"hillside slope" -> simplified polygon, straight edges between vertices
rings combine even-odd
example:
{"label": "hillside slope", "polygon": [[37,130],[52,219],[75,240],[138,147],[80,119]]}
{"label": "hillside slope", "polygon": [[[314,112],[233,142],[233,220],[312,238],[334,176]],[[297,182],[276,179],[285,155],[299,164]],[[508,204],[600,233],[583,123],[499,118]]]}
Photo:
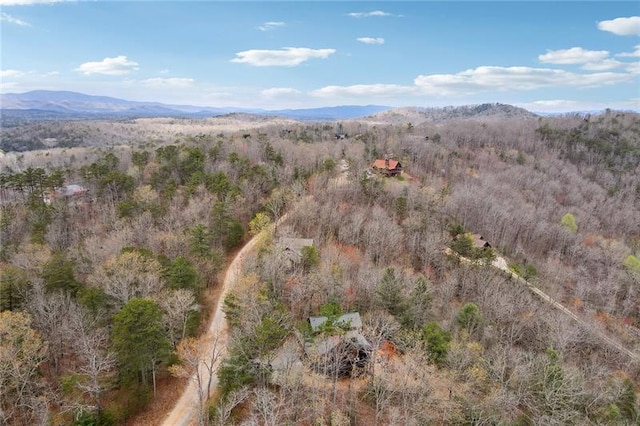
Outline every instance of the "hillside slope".
{"label": "hillside slope", "polygon": [[[368,120],[313,123],[239,114],[206,119],[163,118],[57,124],[57,138],[85,137],[87,146],[7,153],[0,157],[0,309],[3,317],[0,325],[29,339],[32,357],[20,358],[26,377],[0,370],[2,421],[12,426],[49,418],[53,424],[70,424],[77,415],[86,423],[132,424],[154,396],[175,389],[176,356],[193,360],[189,337],[206,327],[198,321],[214,312],[205,295],[221,284],[215,278],[243,240],[279,219],[287,218],[241,259],[243,267],[235,287],[222,302],[229,327],[228,352],[218,372],[217,422],[259,423],[264,416],[279,424],[353,419],[355,424],[521,424],[636,424],[640,410],[637,395],[640,367],[628,361],[640,352],[640,142],[640,114],[610,112],[589,117],[495,118],[458,118],[437,122],[437,128],[375,123]],[[370,173],[372,161],[388,155],[402,163],[403,174],[389,178]],[[279,243],[301,238],[305,244],[299,255]],[[16,128],[27,134],[54,128],[48,123]],[[308,318],[325,316],[328,322],[314,331]],[[504,258],[499,271],[489,265],[496,252]],[[328,321],[349,313],[355,324]],[[446,247],[476,261],[460,261]],[[148,327],[127,326],[140,317]],[[3,348],[23,340],[3,340]]]}

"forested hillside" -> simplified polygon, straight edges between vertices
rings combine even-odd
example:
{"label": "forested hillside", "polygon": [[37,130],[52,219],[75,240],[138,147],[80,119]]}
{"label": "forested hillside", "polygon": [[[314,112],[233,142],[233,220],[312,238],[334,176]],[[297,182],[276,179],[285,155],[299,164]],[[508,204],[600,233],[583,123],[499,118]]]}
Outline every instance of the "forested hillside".
{"label": "forested hillside", "polygon": [[[184,348],[199,334],[210,315],[222,271],[235,251],[255,234],[259,245],[245,260],[239,283],[223,301],[231,334],[226,355],[218,371],[219,391],[202,423],[223,424],[638,424],[640,364],[598,336],[604,334],[631,353],[640,354],[640,115],[607,111],[603,115],[544,118],[526,116],[420,121],[398,118],[326,123],[302,123],[261,119],[217,126],[215,120],[138,120],[124,123],[90,122],[56,124],[55,142],[82,137],[73,147],[7,154],[0,158],[0,384],[0,424],[144,424],[141,415],[163,391],[184,384],[172,376],[190,364]],[[579,316],[581,324],[530,292],[520,280],[490,265],[494,258],[503,256],[510,269]],[[404,172],[395,178],[370,172],[373,159],[398,159]],[[282,237],[314,240],[296,258],[282,248]],[[358,312],[363,322],[353,341],[355,324],[337,321],[342,314]],[[31,140],[41,140],[49,130],[33,125],[24,130]],[[469,234],[481,234],[491,249],[474,248]],[[314,330],[308,317],[325,316],[327,321]],[[19,127],[10,129],[13,140],[19,140]]]}

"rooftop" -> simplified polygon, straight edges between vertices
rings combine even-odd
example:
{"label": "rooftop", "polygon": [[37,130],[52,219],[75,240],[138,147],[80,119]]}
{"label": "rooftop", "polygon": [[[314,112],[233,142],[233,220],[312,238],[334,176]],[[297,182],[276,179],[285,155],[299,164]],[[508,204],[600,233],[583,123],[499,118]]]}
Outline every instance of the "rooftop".
{"label": "rooftop", "polygon": [[[358,329],[362,329],[362,323],[360,315],[357,311],[352,313],[347,313],[342,315],[335,320],[334,324],[344,323],[349,325],[350,330]],[[309,322],[313,331],[318,331],[321,326],[329,319],[325,316],[313,316],[309,318]]]}

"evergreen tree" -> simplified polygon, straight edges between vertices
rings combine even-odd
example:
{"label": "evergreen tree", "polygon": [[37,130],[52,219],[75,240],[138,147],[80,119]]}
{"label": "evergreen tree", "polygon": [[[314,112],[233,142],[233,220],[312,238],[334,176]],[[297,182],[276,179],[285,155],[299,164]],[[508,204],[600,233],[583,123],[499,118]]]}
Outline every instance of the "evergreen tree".
{"label": "evergreen tree", "polygon": [[211,236],[204,224],[198,224],[189,229],[190,238],[189,242],[190,252],[194,255],[200,258],[207,258],[211,253]]}
{"label": "evergreen tree", "polygon": [[170,343],[163,329],[162,322],[162,312],[155,302],[142,298],[133,298],[126,303],[119,312],[115,314],[113,319],[112,340],[121,370],[121,376],[125,382],[132,379],[144,385],[148,384],[148,374],[152,372],[154,391],[155,393],[155,379],[157,364],[167,359],[170,352]]}
{"label": "evergreen tree", "polygon": [[180,289],[178,288],[196,290],[198,286],[198,276],[197,272],[189,260],[180,255],[172,263],[169,269],[168,280],[169,278],[169,287],[173,289]]}
{"label": "evergreen tree", "polygon": [[432,321],[424,325],[422,331],[422,339],[425,345],[431,361],[435,364],[442,365],[446,360],[450,338],[450,333],[446,331],[437,323]]}
{"label": "evergreen tree", "polygon": [[414,286],[407,301],[409,308],[402,322],[406,326],[410,328],[418,328],[425,324],[428,317],[432,299],[431,289],[429,287],[429,283],[425,276],[420,274],[414,280]]}
{"label": "evergreen tree", "polygon": [[13,266],[7,266],[0,269],[0,311],[8,310],[13,311],[20,309],[24,300],[25,295],[29,285],[25,272]]}
{"label": "evergreen tree", "polygon": [[383,276],[376,289],[376,299],[379,305],[397,318],[399,318],[404,315],[408,307],[406,299],[402,292],[403,285],[402,284],[403,277],[397,274],[394,268],[389,267],[385,269]]}
{"label": "evergreen tree", "polygon": [[476,304],[469,302],[464,305],[460,310],[456,317],[456,321],[459,326],[467,331],[471,335],[481,327],[483,319],[480,310]]}
{"label": "evergreen tree", "polygon": [[41,275],[44,281],[45,287],[48,291],[60,290],[69,293],[74,297],[82,287],[82,284],[75,279],[73,262],[67,259],[64,254],[59,252],[54,254],[51,260],[44,265]]}

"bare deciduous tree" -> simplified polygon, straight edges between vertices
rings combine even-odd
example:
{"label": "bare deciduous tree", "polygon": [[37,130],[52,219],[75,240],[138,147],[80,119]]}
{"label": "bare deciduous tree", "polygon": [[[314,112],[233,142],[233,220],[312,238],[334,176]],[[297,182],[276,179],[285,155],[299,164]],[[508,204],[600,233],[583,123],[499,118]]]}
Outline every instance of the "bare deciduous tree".
{"label": "bare deciduous tree", "polygon": [[91,402],[90,411],[100,415],[103,407],[102,398],[103,394],[111,388],[109,381],[115,372],[116,360],[114,355],[109,349],[109,335],[107,329],[98,325],[99,317],[92,317],[88,315],[78,306],[74,305],[69,313],[69,321],[73,338],[72,343],[78,359],[78,372],[83,378],[76,384],[82,392],[90,395]]}
{"label": "bare deciduous tree", "polygon": [[170,370],[175,376],[182,377],[195,377],[196,389],[196,405],[198,420],[198,425],[203,426],[209,424],[208,409],[208,403],[211,395],[214,376],[217,370],[221,354],[221,349],[219,345],[219,339],[217,335],[210,338],[186,338],[177,346],[177,351],[181,364],[172,366]]}
{"label": "bare deciduous tree", "polygon": [[164,313],[162,320],[168,332],[169,338],[175,347],[179,341],[185,338],[187,330],[187,326],[190,314],[198,308],[195,297],[192,291],[188,289],[176,289],[174,290],[164,290],[153,297],[156,301]]}
{"label": "bare deciduous tree", "polygon": [[137,252],[124,252],[117,257],[109,260],[89,277],[89,283],[102,288],[106,294],[114,298],[120,307],[134,297],[150,297],[158,293],[162,287],[161,277],[162,268],[159,262],[153,258]]}
{"label": "bare deciduous tree", "polygon": [[46,293],[42,280],[36,279],[32,283],[26,308],[33,318],[33,325],[39,331],[49,344],[48,355],[55,372],[59,374],[61,370],[61,362],[65,354],[70,353],[70,335],[68,331],[67,313],[72,309],[73,302],[70,295],[66,293],[57,292],[53,293]]}
{"label": "bare deciduous tree", "polygon": [[[0,383],[2,387],[0,394],[0,419],[3,424],[13,425],[24,424],[43,424],[39,418],[42,414],[42,405],[45,401],[39,397],[43,394],[43,386],[42,379],[38,377],[38,369],[46,354],[47,348],[45,343],[38,332],[31,328],[31,318],[23,312],[4,311],[0,313]],[[43,412],[47,412],[46,403]]]}
{"label": "bare deciduous tree", "polygon": [[250,390],[246,386],[230,393],[223,401],[220,401],[216,407],[215,415],[213,420],[216,426],[224,426],[228,425],[233,409],[237,407],[240,404],[247,400],[250,395]]}

